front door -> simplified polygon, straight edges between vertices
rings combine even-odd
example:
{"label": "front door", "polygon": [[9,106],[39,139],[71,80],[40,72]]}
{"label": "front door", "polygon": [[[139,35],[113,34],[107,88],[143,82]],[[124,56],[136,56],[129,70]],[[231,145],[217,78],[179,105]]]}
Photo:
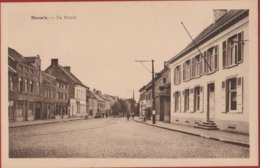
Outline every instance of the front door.
{"label": "front door", "polygon": [[215,108],[215,87],[214,83],[210,83],[212,84],[208,84],[208,118],[207,116],[208,120],[208,121],[212,121],[214,120]]}

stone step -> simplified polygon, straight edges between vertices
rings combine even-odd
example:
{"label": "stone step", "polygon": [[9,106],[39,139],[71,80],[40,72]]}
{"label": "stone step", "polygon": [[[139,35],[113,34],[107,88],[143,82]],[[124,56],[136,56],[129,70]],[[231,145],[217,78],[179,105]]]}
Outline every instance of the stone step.
{"label": "stone step", "polygon": [[201,123],[198,124],[205,125],[217,125],[213,122],[203,122]]}
{"label": "stone step", "polygon": [[213,127],[206,126],[202,125],[197,125],[193,127],[196,128],[197,128],[209,130],[218,130],[217,126]]}

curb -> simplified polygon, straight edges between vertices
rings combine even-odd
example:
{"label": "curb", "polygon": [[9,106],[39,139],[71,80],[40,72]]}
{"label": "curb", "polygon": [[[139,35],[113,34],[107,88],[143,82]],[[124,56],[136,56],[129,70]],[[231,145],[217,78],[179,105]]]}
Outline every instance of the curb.
{"label": "curb", "polygon": [[82,120],[85,118],[81,118],[77,119],[69,120],[57,121],[45,122],[41,123],[37,123],[24,125],[10,126],[8,127],[11,128],[24,127],[38,125],[48,124],[57,123],[67,122],[72,121]]}
{"label": "curb", "polygon": [[143,124],[156,127],[168,130],[182,133],[195,136],[204,138],[217,141],[231,144],[247,147],[250,147],[250,144],[237,141],[228,140],[226,139],[222,139],[214,137],[208,136],[209,135],[198,134],[190,132],[179,130],[174,129],[161,126],[151,124],[147,123],[144,123],[140,121],[136,120],[135,120],[136,122],[143,123]]}

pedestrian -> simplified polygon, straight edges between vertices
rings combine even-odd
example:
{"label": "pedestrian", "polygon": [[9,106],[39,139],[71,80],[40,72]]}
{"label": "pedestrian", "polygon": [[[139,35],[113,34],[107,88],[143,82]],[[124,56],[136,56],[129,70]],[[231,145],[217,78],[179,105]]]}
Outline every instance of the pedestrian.
{"label": "pedestrian", "polygon": [[132,113],[132,119],[134,119],[134,113]]}
{"label": "pedestrian", "polygon": [[130,115],[131,114],[127,113],[127,119],[129,122]]}

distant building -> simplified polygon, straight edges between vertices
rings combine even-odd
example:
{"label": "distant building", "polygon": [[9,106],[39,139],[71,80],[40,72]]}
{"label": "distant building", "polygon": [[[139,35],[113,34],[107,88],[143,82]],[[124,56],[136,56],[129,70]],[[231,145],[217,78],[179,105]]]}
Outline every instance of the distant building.
{"label": "distant building", "polygon": [[39,119],[43,118],[41,111],[40,83],[41,74],[40,70],[41,64],[41,60],[39,56],[31,57],[26,58],[19,53],[15,50],[11,48],[8,48],[8,64],[9,94],[8,99],[9,97],[9,121],[23,121]]}
{"label": "distant building", "polygon": [[97,90],[94,89],[93,92],[93,94],[97,100],[97,113],[96,115],[103,117],[104,117],[105,113],[105,109],[106,103],[104,99],[100,96],[101,92]]}
{"label": "distant building", "polygon": [[[194,38],[194,42],[190,43],[187,47],[173,58],[169,60],[171,71],[171,118],[171,122],[209,129],[217,129],[245,133],[249,133],[249,97],[248,93],[249,85],[249,60],[250,58],[248,48],[250,42],[248,29],[249,21],[249,10],[214,10],[214,14],[215,18],[213,23],[203,30],[198,36]],[[201,53],[198,51],[197,47],[200,49]]]}
{"label": "distant building", "polygon": [[98,109],[98,99],[97,99],[92,91],[88,91],[87,94],[88,92],[88,102],[89,106],[88,104],[89,110],[89,116],[93,118],[97,115]]}
{"label": "distant building", "polygon": [[[68,98],[68,103],[69,105],[67,109],[64,103],[66,102],[62,101],[61,104],[60,109],[61,113],[66,114],[70,117],[83,116],[87,115],[87,109],[86,94],[88,89],[89,91],[89,87],[85,86],[78,78],[71,73],[70,67],[66,66],[64,67],[58,64],[58,59],[53,59],[51,60],[51,64],[45,71],[45,72],[51,75],[56,77],[59,81],[57,84],[60,89],[65,89],[61,92],[58,92],[58,97],[63,100],[67,100]],[[66,88],[67,90],[68,88],[68,94],[64,92]]]}
{"label": "distant building", "polygon": [[139,91],[140,95],[139,102],[139,112],[140,116],[145,116],[146,102],[146,89],[145,91],[146,86],[143,86]]}
{"label": "distant building", "polygon": [[170,70],[166,65],[163,70],[155,75],[155,104],[156,120],[159,121],[163,121],[169,123],[170,121],[170,91],[171,85]]}

